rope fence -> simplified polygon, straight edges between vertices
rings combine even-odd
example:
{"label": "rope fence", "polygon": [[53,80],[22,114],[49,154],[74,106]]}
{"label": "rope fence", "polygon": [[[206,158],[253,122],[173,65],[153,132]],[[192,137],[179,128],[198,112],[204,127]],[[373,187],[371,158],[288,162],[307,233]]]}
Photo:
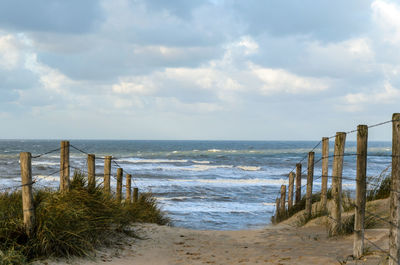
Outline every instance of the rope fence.
{"label": "rope fence", "polygon": [[[288,173],[288,186],[282,185],[277,195],[275,212],[272,221],[277,223],[288,218],[294,212],[290,210],[300,203],[301,198],[305,199],[305,210],[304,215],[307,221],[312,218],[312,206],[313,182],[322,179],[321,185],[320,200],[316,206],[319,211],[326,212],[328,219],[333,221],[330,225],[330,232],[333,236],[338,235],[342,232],[342,192],[343,180],[356,186],[355,198],[350,198],[350,207],[354,207],[354,238],[353,259],[359,259],[365,254],[364,240],[368,242],[388,256],[390,265],[398,264],[400,253],[400,242],[394,239],[400,236],[400,192],[400,114],[393,114],[393,119],[370,125],[359,125],[356,129],[345,132],[339,132],[332,136],[323,138],[304,155],[299,160],[294,168]],[[375,152],[368,154],[368,130],[392,123],[393,127],[393,140],[391,154]],[[389,220],[365,209],[367,196],[375,196],[378,191],[383,188],[383,181],[389,177],[392,184],[384,187],[386,192],[390,194],[390,214],[388,211]],[[365,222],[372,218],[378,220],[388,226],[390,230],[389,243],[389,250],[384,250],[369,239],[364,236]],[[385,157],[392,159],[392,163],[388,165],[377,175],[367,177],[367,162],[372,157]],[[355,176],[343,176],[343,167],[346,166],[344,157],[355,157],[357,166]],[[345,152],[346,135],[357,133],[357,152]],[[331,186],[332,207],[328,210],[327,206],[328,180],[332,181]],[[320,165],[322,161],[322,173],[314,178],[314,168]],[[334,150],[333,154],[329,154],[329,139],[335,139]],[[315,160],[315,150],[321,150],[321,156]],[[307,175],[307,182],[301,186],[301,179],[305,179],[304,175]],[[392,171],[391,176],[387,176],[390,167]],[[307,166],[301,165],[308,159]],[[332,174],[327,173],[330,168]],[[293,203],[294,193],[296,199]],[[333,164],[329,168],[329,162]]]}

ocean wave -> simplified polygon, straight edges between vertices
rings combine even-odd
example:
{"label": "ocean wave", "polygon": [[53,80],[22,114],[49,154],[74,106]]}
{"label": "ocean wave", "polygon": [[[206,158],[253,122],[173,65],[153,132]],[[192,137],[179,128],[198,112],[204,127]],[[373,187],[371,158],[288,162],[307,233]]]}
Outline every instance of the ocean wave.
{"label": "ocean wave", "polygon": [[261,168],[262,167],[256,166],[237,166],[235,167],[245,171],[259,171]]}
{"label": "ocean wave", "polygon": [[267,185],[283,185],[288,184],[288,180],[284,179],[262,179],[256,178],[254,179],[168,179],[168,181],[173,182],[177,182],[196,183],[217,184],[222,184],[227,185],[225,184],[242,185],[260,185],[258,184]]}
{"label": "ocean wave", "polygon": [[200,164],[209,164],[212,162],[208,161],[202,161],[192,160],[193,163]]}
{"label": "ocean wave", "polygon": [[55,176],[41,175],[36,175],[35,178],[37,179],[49,181],[58,181],[60,180],[59,176]]}
{"label": "ocean wave", "polygon": [[154,164],[169,163],[186,163],[189,161],[185,159],[174,159],[176,160],[170,159],[152,159],[134,158],[125,158],[123,159],[118,159],[118,162],[123,163],[150,163]]}
{"label": "ocean wave", "polygon": [[205,165],[202,164],[198,165],[194,165],[189,167],[185,167],[173,168],[175,170],[192,171],[205,171],[214,169],[225,168],[231,168],[235,167],[232,165]]}
{"label": "ocean wave", "polygon": [[35,166],[55,166],[60,165],[60,162],[56,162],[42,161],[32,161],[32,165]]}
{"label": "ocean wave", "polygon": [[210,149],[206,151],[209,152],[213,152],[213,153],[217,152],[221,152],[221,150],[219,149]]}
{"label": "ocean wave", "polygon": [[270,202],[271,203],[266,202],[264,203],[262,203],[262,205],[269,206],[276,206],[276,203]]}

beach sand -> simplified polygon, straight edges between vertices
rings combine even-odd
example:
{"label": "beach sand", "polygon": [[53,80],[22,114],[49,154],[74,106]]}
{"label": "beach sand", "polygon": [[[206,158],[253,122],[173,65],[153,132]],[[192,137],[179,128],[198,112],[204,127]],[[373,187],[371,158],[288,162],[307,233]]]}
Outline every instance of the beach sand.
{"label": "beach sand", "polygon": [[[375,227],[381,227],[366,230],[365,237],[372,242],[365,240],[366,255],[361,260],[353,260],[352,256],[353,242],[353,235],[329,237],[326,227],[327,217],[319,217],[312,220],[302,227],[296,227],[304,212],[300,212],[278,225],[269,225],[261,229],[255,230],[225,231],[202,231],[166,226],[161,226],[153,224],[135,224],[131,227],[139,238],[126,236],[116,239],[117,243],[112,246],[98,250],[93,258],[76,258],[68,260],[46,260],[38,264],[54,265],[79,264],[85,265],[104,264],[126,265],[130,264],[147,265],[186,265],[209,264],[226,265],[239,264],[273,264],[277,265],[296,264],[305,265],[316,264],[320,265],[329,264],[387,264],[387,256],[375,246],[388,251],[388,230],[384,223],[375,222]],[[383,218],[387,219],[389,210],[388,205],[388,198],[369,202],[366,209],[373,212]],[[347,216],[354,211],[343,213],[343,217]],[[313,204],[313,208],[317,209],[318,204]]]}
{"label": "beach sand", "polygon": [[[351,257],[353,241],[353,236],[329,238],[325,227],[314,223],[306,227],[298,228],[285,224],[270,226],[257,230],[227,231],[201,231],[150,224],[135,224],[135,231],[141,238],[124,237],[115,246],[98,251],[93,259],[74,259],[67,261],[46,261],[47,264],[83,264],[87,265],[96,264],[110,264],[121,265],[136,264],[145,265],[222,264],[335,264],[385,264],[385,256],[367,243],[368,254],[363,259],[354,261]],[[387,250],[387,229],[372,229],[367,231],[366,236],[379,246]]]}

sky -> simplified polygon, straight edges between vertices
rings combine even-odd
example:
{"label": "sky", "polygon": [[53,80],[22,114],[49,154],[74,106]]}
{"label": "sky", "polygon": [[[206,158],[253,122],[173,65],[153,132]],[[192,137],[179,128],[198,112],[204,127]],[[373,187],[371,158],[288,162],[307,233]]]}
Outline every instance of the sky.
{"label": "sky", "polygon": [[[354,130],[358,124],[371,124],[390,120],[393,113],[400,112],[400,2],[388,0],[336,0],[289,0],[285,1],[261,0],[108,0],[104,1],[56,0],[1,0],[0,6],[0,139],[112,139],[219,140],[318,140],[339,131]],[[389,140],[391,136],[391,124],[369,130],[370,139]]]}

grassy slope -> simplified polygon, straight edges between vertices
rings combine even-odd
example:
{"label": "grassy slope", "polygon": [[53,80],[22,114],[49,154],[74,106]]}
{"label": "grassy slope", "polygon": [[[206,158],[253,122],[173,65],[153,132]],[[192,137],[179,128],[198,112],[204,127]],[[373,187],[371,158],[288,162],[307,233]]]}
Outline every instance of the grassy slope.
{"label": "grassy slope", "polygon": [[72,181],[72,190],[65,194],[50,190],[43,189],[35,191],[34,198],[36,213],[36,229],[34,237],[28,238],[25,232],[23,224],[21,192],[5,193],[0,194],[0,265],[7,264],[22,264],[35,259],[53,256],[63,257],[68,256],[82,256],[89,255],[96,247],[110,243],[110,238],[116,233],[124,232],[132,222],[148,222],[166,225],[169,221],[160,210],[151,194],[141,194],[138,203],[123,204],[118,203],[110,196],[103,193],[102,189],[88,190],[82,174],[76,173]]}

